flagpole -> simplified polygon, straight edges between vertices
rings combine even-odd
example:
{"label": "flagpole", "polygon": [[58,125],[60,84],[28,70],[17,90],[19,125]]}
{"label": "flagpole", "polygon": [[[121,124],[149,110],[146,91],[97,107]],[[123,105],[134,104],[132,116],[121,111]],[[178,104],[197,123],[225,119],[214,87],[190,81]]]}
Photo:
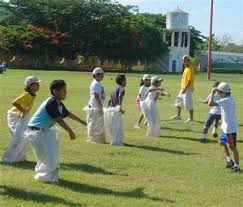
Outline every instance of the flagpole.
{"label": "flagpole", "polygon": [[213,6],[214,4],[214,0],[211,0],[211,4],[210,19],[210,27],[209,34],[208,49],[208,60],[207,75],[207,80],[210,80],[211,79],[212,63],[212,38],[213,22],[213,10],[214,12]]}

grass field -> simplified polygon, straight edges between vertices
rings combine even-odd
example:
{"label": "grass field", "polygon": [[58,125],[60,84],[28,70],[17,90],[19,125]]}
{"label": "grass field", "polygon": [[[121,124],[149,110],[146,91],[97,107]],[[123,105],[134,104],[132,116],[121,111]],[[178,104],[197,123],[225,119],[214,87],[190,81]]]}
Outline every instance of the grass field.
{"label": "grass field", "polygon": [[[0,207],[8,207],[23,206],[28,207],[51,206],[71,206],[128,207],[177,206],[181,207],[196,206],[214,207],[243,206],[243,174],[230,174],[224,169],[225,161],[223,154],[216,141],[212,139],[208,144],[199,143],[203,123],[209,110],[208,106],[199,103],[199,99],[207,96],[211,89],[212,82],[207,82],[205,73],[196,76],[196,89],[194,94],[195,106],[195,121],[188,124],[170,121],[169,117],[174,115],[175,109],[173,103],[179,89],[180,75],[164,75],[163,87],[171,93],[171,98],[164,97],[158,104],[163,128],[160,138],[149,138],[145,136],[146,129],[137,130],[133,128],[139,114],[134,105],[134,101],[138,90],[138,86],[141,75],[129,74],[127,80],[126,96],[124,100],[126,112],[124,116],[125,139],[126,147],[112,147],[108,144],[102,145],[93,145],[86,142],[87,134],[85,130],[77,130],[77,137],[76,141],[70,141],[67,134],[62,130],[60,185],[52,185],[33,181],[35,161],[32,151],[28,151],[28,162],[11,165],[0,163]],[[41,102],[49,96],[48,86],[51,80],[58,78],[65,79],[68,85],[68,95],[65,105],[72,111],[83,117],[86,116],[82,110],[87,103],[89,96],[89,85],[92,79],[91,75],[87,73],[9,70],[8,73],[0,75],[0,154],[2,155],[5,150],[10,138],[6,121],[6,112],[11,106],[11,102],[17,95],[23,91],[23,81],[25,77],[32,74],[43,80],[32,112],[34,112]],[[242,75],[233,75],[213,74],[213,80],[231,82],[233,95],[237,102],[238,117],[241,125],[238,144],[241,160],[243,156],[243,107],[242,102],[243,98]],[[108,95],[115,85],[114,80],[115,74],[106,74],[103,84]],[[68,121],[73,129],[80,127],[76,123]],[[188,114],[183,111],[183,119],[187,118]]]}

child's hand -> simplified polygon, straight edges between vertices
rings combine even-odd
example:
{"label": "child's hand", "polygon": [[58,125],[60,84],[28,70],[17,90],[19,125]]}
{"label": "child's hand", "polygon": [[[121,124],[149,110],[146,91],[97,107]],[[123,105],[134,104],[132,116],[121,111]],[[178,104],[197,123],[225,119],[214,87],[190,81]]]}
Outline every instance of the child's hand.
{"label": "child's hand", "polygon": [[75,140],[76,138],[76,136],[73,131],[70,131],[69,134],[70,140]]}
{"label": "child's hand", "polygon": [[21,118],[23,118],[28,114],[28,110],[23,110],[21,116]]}
{"label": "child's hand", "polygon": [[120,111],[123,115],[125,112],[125,110],[121,109],[120,110]]}

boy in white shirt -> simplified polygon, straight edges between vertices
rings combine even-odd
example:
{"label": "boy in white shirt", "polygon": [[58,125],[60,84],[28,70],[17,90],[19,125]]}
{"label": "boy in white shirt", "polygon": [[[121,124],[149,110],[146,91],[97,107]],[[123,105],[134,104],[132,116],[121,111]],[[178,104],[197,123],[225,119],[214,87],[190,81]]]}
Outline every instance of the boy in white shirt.
{"label": "boy in white shirt", "polygon": [[106,97],[104,89],[100,82],[103,80],[104,76],[104,72],[102,68],[95,68],[92,73],[93,75],[94,80],[92,82],[90,86],[90,93],[89,108],[90,109],[86,110],[87,114],[87,119],[88,137],[88,141],[92,143],[104,143],[105,141],[104,123],[103,108],[104,101]]}
{"label": "boy in white shirt", "polygon": [[[231,96],[231,91],[230,87],[228,83],[223,82],[218,85],[218,87],[213,89],[210,97],[208,102],[209,106],[220,106],[221,110],[222,121],[222,125],[223,133],[219,141],[220,145],[223,146],[226,156],[227,163],[226,167],[231,168],[231,172],[241,172],[241,170],[239,164],[239,154],[236,145],[237,138],[238,124],[236,116],[235,103],[234,99]],[[221,99],[215,102],[213,99],[217,91],[221,95]],[[234,162],[233,162],[230,157],[229,146],[231,150],[232,150],[234,158]]]}
{"label": "boy in white shirt", "polygon": [[[208,130],[215,121],[214,129],[213,127],[213,133],[212,133],[214,138],[217,138],[218,136],[218,128],[219,122],[221,119],[221,110],[220,106],[214,106],[213,108],[212,106],[209,112],[207,121],[205,123],[202,134],[201,141],[203,143],[205,143],[207,140],[207,136]],[[217,91],[213,98],[214,102],[215,102],[221,99],[221,98],[218,91]],[[203,103],[208,104],[208,103],[210,96],[210,94],[205,101],[204,99],[202,102]],[[221,82],[216,82],[213,84],[213,88],[218,87],[218,86],[220,83]]]}

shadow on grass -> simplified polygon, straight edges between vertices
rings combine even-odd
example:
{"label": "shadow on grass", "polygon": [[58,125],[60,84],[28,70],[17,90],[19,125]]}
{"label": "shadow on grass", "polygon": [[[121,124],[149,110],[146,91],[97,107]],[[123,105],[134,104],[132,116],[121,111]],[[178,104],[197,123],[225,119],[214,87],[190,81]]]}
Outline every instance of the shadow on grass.
{"label": "shadow on grass", "polygon": [[140,145],[124,144],[124,146],[128,147],[141,149],[151,151],[166,153],[174,154],[179,155],[187,155],[185,156],[196,154],[198,153],[187,153],[183,151],[178,150],[174,150],[162,148],[151,146]]}
{"label": "shadow on grass", "polygon": [[81,193],[85,193],[97,195],[105,195],[110,196],[123,197],[141,199],[148,199],[153,201],[157,201],[164,202],[174,203],[175,201],[168,199],[165,198],[163,199],[156,197],[152,197],[144,193],[144,188],[137,188],[131,191],[124,191],[126,192],[120,191],[115,191],[101,187],[92,186],[87,184],[83,184],[71,181],[61,179],[59,180],[60,186],[60,187],[67,188],[70,190]]}
{"label": "shadow on grass", "polygon": [[[169,138],[167,139],[173,139],[184,140],[196,142],[200,143],[201,140],[199,139],[188,137],[174,136],[169,136],[167,135],[163,136],[161,135],[160,137],[165,139]],[[211,139],[209,140],[208,138],[208,142],[211,143],[218,143],[217,140],[213,140]]]}
{"label": "shadow on grass", "polygon": [[18,200],[25,201],[29,201],[43,204],[52,203],[54,207],[55,206],[59,204],[59,205],[72,206],[83,206],[82,204],[70,202],[65,200],[65,199],[54,196],[48,195],[42,194],[44,193],[34,192],[30,192],[23,189],[13,187],[2,185],[0,185],[0,195],[4,196]]}
{"label": "shadow on grass", "polygon": [[177,129],[179,128],[174,129],[176,128],[164,127],[162,125],[161,130],[164,130],[174,131],[185,132],[189,132],[198,133],[202,133],[202,132],[189,129]]}
{"label": "shadow on grass", "polygon": [[35,168],[36,163],[32,161],[22,161],[24,162],[12,163],[0,162],[0,165],[4,166],[17,167],[15,168],[26,169],[30,169],[34,170]]}

